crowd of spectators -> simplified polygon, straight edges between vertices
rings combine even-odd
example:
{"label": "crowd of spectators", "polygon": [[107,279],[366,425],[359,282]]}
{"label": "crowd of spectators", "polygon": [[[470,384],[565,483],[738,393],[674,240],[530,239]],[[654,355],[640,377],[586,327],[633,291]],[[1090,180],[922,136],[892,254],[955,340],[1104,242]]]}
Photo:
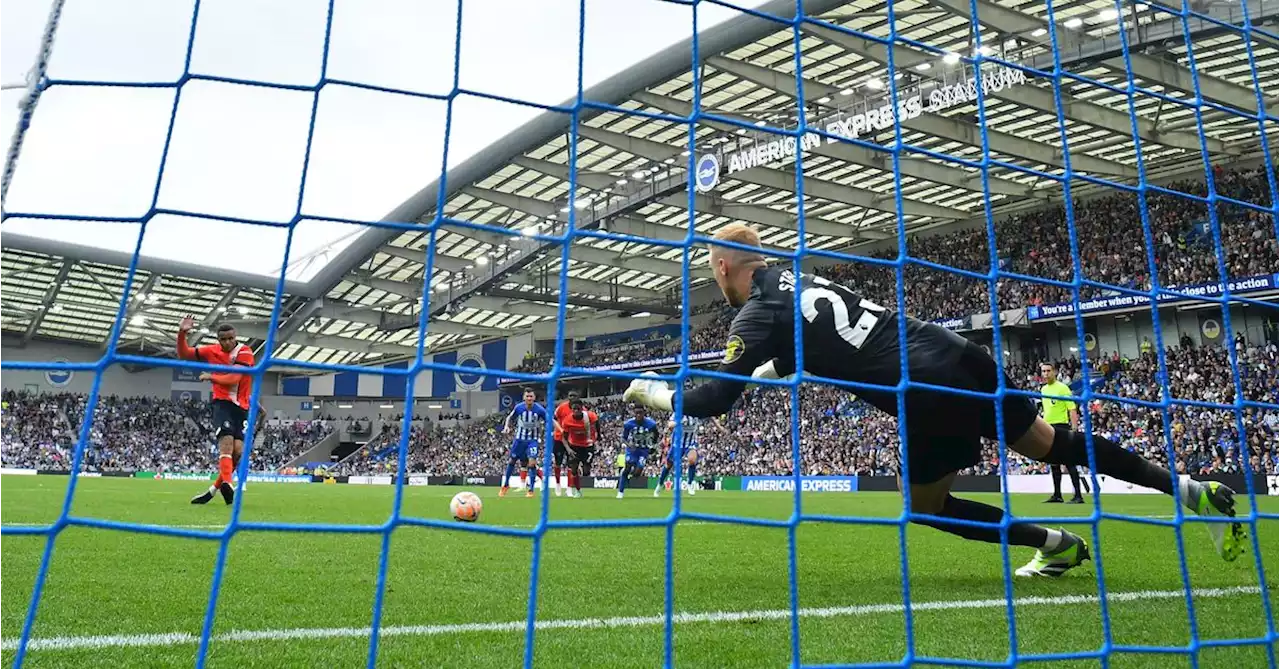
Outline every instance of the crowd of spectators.
{"label": "crowd of spectators", "polygon": [[[1241,471],[1239,430],[1243,427],[1252,471],[1277,474],[1277,411],[1250,406],[1240,417],[1231,410],[1172,404],[1167,421],[1159,408],[1096,398],[1088,408],[1093,431],[1159,462],[1166,462],[1166,423],[1173,440],[1177,469],[1185,474],[1236,473]],[[84,456],[84,470],[208,471],[215,451],[205,403],[172,402],[168,400],[102,397]],[[802,473],[809,475],[891,475],[897,472],[899,442],[897,421],[833,386],[802,385],[799,426]],[[792,428],[790,398],[784,390],[760,387],[748,391],[729,414],[704,427],[700,439],[700,471],[705,475],[789,475],[792,470]],[[4,466],[66,470],[86,398],[72,394],[29,395],[6,391],[3,427]],[[501,433],[503,415],[494,415],[448,429],[412,419],[407,452],[407,472],[441,475],[495,475],[503,472],[511,437]],[[1221,404],[1234,402],[1235,386],[1226,348],[1178,346],[1164,352],[1171,398]],[[1093,392],[1131,400],[1160,402],[1159,364],[1153,350],[1128,359],[1111,352],[1091,362],[1099,377]],[[253,455],[254,471],[273,471],[332,430],[328,421],[269,422]],[[328,473],[335,475],[389,474],[397,470],[402,421],[389,419],[374,425],[375,437]],[[1277,403],[1277,344],[1250,345],[1241,340],[1235,344],[1241,389],[1247,401]],[[629,412],[617,397],[586,400],[600,418],[602,426],[595,475],[611,474],[613,458],[621,450],[620,429]],[[1010,376],[1024,387],[1039,388],[1038,365],[1011,365]],[[965,474],[994,474],[1000,462],[995,443],[989,443],[981,463]],[[1009,473],[1042,473],[1046,467],[1009,452]],[[1079,377],[1079,360],[1056,361],[1066,380]]]}
{"label": "crowd of spectators", "polygon": [[[1128,192],[1077,202],[1072,209],[1084,279],[1131,289],[1150,290],[1147,245],[1136,194]],[[1162,287],[1218,282],[1219,273],[1207,205],[1200,201],[1149,190],[1146,199],[1146,219],[1151,232],[1152,251]],[[995,256],[1001,270],[1059,281],[1071,281],[1073,269],[1066,209],[1060,205],[1002,219],[995,224]],[[989,283],[909,262],[904,268],[904,298],[908,314],[928,321],[991,312]],[[1229,277],[1238,278],[1275,273],[1277,253],[1276,221],[1266,213],[1229,203],[1219,203],[1216,219],[1221,235],[1223,262]],[[907,251],[911,257],[974,272],[986,273],[991,265],[991,252],[985,227],[942,234],[909,237]],[[891,308],[898,308],[894,269],[878,264],[851,262],[816,268],[815,273],[855,289],[862,297]],[[1071,301],[1070,290],[1056,285],[1001,278],[996,285],[1000,310]],[[1260,168],[1234,171],[1215,169],[1214,181],[1216,194],[1265,206],[1270,199],[1266,172]],[[691,332],[688,348],[690,354],[722,348],[735,311],[715,301],[695,309],[695,313],[710,311],[716,314]],[[1204,180],[1188,180],[1167,185],[1171,189],[1198,196],[1206,195]],[[1081,289],[1081,299],[1090,299],[1111,291],[1087,285]],[[578,352],[572,364],[589,367],[589,355]],[[896,257],[896,249],[868,254],[881,260]],[[685,343],[677,339],[666,346],[668,355],[678,352]],[[526,371],[547,371],[549,362]]]}
{"label": "crowd of spectators", "polygon": [[[897,473],[899,442],[897,422],[842,390],[829,386],[806,384],[801,387],[800,446],[802,473],[809,475],[891,475]],[[792,470],[792,431],[790,399],[787,391],[762,387],[748,391],[729,414],[702,429],[699,471],[705,475],[789,475]],[[408,471],[444,475],[500,474],[504,467],[511,436],[501,434],[502,416],[496,416],[448,430],[415,430],[409,444]],[[1174,404],[1168,419],[1180,473],[1240,472],[1238,427],[1235,412]],[[1227,403],[1234,401],[1234,386],[1225,348],[1172,347],[1165,353],[1170,391],[1174,399]],[[1166,461],[1162,411],[1134,404],[1095,400],[1089,408],[1093,430],[1162,463]],[[1111,353],[1091,363],[1100,378],[1093,392],[1149,402],[1160,401],[1156,356],[1152,350],[1130,360]],[[1277,345],[1251,346],[1240,343],[1238,350],[1241,387],[1247,400],[1277,403]],[[1242,417],[1253,472],[1277,473],[1277,411],[1250,408]],[[613,458],[621,449],[620,428],[628,413],[617,397],[586,401],[601,417],[602,433],[595,475],[611,474]],[[342,473],[394,473],[397,463],[394,452],[383,460],[355,459]],[[997,474],[1000,460],[995,442],[986,444],[982,462],[966,474]],[[1029,388],[1039,388],[1038,365],[1018,365],[1008,369],[1015,381]],[[1009,473],[1045,473],[1048,468],[1009,452]],[[1068,381],[1080,374],[1079,360],[1057,361],[1062,376]],[[398,425],[388,435],[391,444],[398,444]]]}
{"label": "crowd of spectators", "polygon": [[[1240,419],[1231,411],[1174,404],[1166,422],[1160,409],[1108,401],[1088,407],[1094,430],[1154,459],[1165,460],[1166,423],[1174,442],[1178,471],[1194,473],[1240,471],[1239,430],[1243,427],[1253,470],[1276,474],[1276,410],[1250,407]],[[206,404],[143,398],[102,398],[84,458],[86,470],[208,469],[214,447]],[[800,450],[803,473],[885,475],[897,472],[898,424],[836,388],[807,385],[801,389]],[[791,410],[787,394],[775,389],[752,389],[702,437],[702,472],[709,475],[790,474]],[[1148,246],[1137,196],[1128,192],[1075,203],[1072,210],[1083,276],[1093,281],[1138,289],[1149,289]],[[1206,203],[1148,190],[1144,215],[1161,286],[1185,285],[1218,281],[1218,260]],[[6,392],[3,426],[3,461],[7,467],[67,468],[86,399],[78,394],[31,395]],[[500,473],[505,465],[509,437],[501,434],[501,415],[446,428],[415,420],[409,438],[408,471],[436,474]],[[1060,205],[996,222],[994,256],[1005,271],[1063,281],[1071,280],[1072,268],[1066,209]],[[1216,213],[1226,271],[1234,278],[1275,272],[1277,254],[1274,219],[1238,204],[1219,203]],[[926,320],[990,311],[988,284],[913,263],[904,267],[904,296],[909,313]],[[1188,338],[1165,354],[1172,398],[1219,403],[1233,402],[1235,386],[1225,348],[1195,348]],[[992,255],[985,228],[909,239],[910,256],[968,270],[986,272]],[[1092,365],[1104,375],[1099,392],[1150,402],[1160,401],[1157,358],[1147,346],[1136,359],[1102,356]],[[373,438],[330,472],[337,475],[394,472],[401,421],[388,420],[358,426]],[[1245,399],[1276,403],[1277,354],[1274,341],[1260,346],[1234,342]],[[272,470],[322,435],[329,421],[268,427],[253,457],[254,470]],[[817,273],[855,288],[867,298],[888,306],[897,305],[895,273],[889,268],[865,263],[846,263],[817,269]],[[585,367],[619,363],[677,351],[687,342],[654,334],[648,339],[567,353],[566,364]],[[1261,170],[1214,170],[1215,192],[1234,199],[1265,205],[1270,201],[1267,175]],[[998,305],[1007,308],[1068,301],[1071,293],[1060,286],[1002,279],[997,285]],[[689,335],[689,352],[713,351],[723,345],[734,311],[717,302],[694,309],[705,320]],[[616,400],[595,401],[604,428],[596,474],[610,471],[625,410]],[[995,448],[989,444],[982,463],[968,473],[993,474],[999,466]],[[1026,387],[1038,387],[1035,365],[1009,370]],[[1044,467],[1011,454],[1010,472],[1042,472]],[[1173,190],[1205,195],[1203,180],[1170,184]],[[546,371],[548,357],[527,357],[520,371]],[[1067,378],[1079,375],[1078,360],[1059,361]],[[1084,287],[1082,299],[1103,293],[1097,287]]]}
{"label": "crowd of spectators", "polygon": [[[217,446],[208,402],[139,397],[100,396],[94,412],[82,458],[82,471],[99,472],[126,471],[210,471],[216,468]],[[86,408],[87,395],[73,393],[35,394],[19,391],[4,391],[0,425],[0,459],[6,467],[65,471],[70,468]],[[260,472],[274,471],[333,430],[331,421],[293,421],[267,421],[260,426],[251,453],[250,471]]]}

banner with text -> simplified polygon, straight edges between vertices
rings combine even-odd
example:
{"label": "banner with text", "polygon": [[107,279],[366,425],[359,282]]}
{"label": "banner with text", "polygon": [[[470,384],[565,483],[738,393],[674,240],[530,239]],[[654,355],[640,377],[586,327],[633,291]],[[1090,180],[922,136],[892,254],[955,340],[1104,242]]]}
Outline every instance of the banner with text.
{"label": "banner with text", "polygon": [[[801,492],[854,492],[858,490],[858,478],[853,476],[802,476],[801,481]],[[792,477],[769,476],[743,476],[741,480],[742,491],[770,491],[793,492],[795,481]]]}
{"label": "banner with text", "polygon": [[[1138,296],[1125,294],[1080,301],[1080,313],[1088,313],[1148,305],[1150,300],[1147,296]],[[1270,274],[1230,280],[1227,285],[1231,293],[1240,293],[1276,289],[1280,282],[1276,274]],[[1060,303],[1056,304],[1027,307],[1029,320],[1041,320],[1074,315],[1077,311],[1074,303]],[[1221,283],[1168,287],[1168,289],[1196,297],[1217,297],[1222,295],[1224,291]],[[1159,302],[1174,302],[1187,299],[1176,295],[1161,295]]]}

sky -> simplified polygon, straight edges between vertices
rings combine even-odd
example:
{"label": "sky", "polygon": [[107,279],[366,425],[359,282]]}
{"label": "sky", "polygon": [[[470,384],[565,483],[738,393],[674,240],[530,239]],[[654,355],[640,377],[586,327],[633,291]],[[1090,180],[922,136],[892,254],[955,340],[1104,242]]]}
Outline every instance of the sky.
{"label": "sky", "polygon": [[[305,281],[365,229],[354,225],[305,219],[308,215],[376,221],[439,176],[445,141],[445,102],[329,84],[320,92],[305,191],[299,194],[314,92],[193,80],[182,87],[169,150],[161,171],[164,141],[175,99],[175,87],[127,88],[97,82],[175,82],[183,73],[194,3],[190,0],[66,0],[48,71],[50,78],[95,82],[92,86],[56,86],[44,91],[25,139],[5,211],[97,217],[140,217],[155,207],[207,215],[285,222],[303,215],[295,231],[288,277]],[[464,0],[458,68],[459,87],[544,104],[559,104],[576,94],[579,0]],[[330,38],[326,77],[422,93],[447,94],[454,78],[458,4],[450,0],[336,0]],[[191,49],[190,73],[312,87],[321,77],[328,0],[204,0]],[[689,6],[655,0],[586,0],[583,79],[586,88],[691,35],[693,10]],[[284,256],[285,229],[160,213],[147,223],[143,256],[276,276]],[[465,96],[455,101],[448,164],[452,168],[540,113],[540,109]],[[36,59],[51,0],[3,0],[0,28],[0,82],[20,84]],[[0,229],[0,242],[11,232],[132,253],[141,228],[139,224],[11,218]],[[22,91],[9,90],[0,101],[0,126],[7,139],[17,122]],[[699,27],[703,30],[737,13],[706,1],[699,4]]]}

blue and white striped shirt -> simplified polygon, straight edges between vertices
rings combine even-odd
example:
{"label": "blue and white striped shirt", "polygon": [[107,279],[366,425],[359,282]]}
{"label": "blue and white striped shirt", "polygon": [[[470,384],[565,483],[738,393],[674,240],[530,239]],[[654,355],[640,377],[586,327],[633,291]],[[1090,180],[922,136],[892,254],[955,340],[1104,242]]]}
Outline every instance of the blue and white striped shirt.
{"label": "blue and white striped shirt", "polygon": [[540,440],[545,433],[544,425],[547,417],[545,408],[537,403],[527,406],[523,403],[519,403],[513,410],[509,418],[515,418],[515,439],[522,440]]}
{"label": "blue and white striped shirt", "polygon": [[703,425],[703,419],[687,415],[681,418],[682,435],[680,451],[684,452],[697,449],[700,432]]}

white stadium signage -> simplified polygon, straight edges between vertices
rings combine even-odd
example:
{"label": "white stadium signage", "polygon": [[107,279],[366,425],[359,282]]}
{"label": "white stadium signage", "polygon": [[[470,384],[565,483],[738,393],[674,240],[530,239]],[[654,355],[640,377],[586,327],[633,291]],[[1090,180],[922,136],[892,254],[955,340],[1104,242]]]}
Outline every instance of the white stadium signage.
{"label": "white stadium signage", "polygon": [[[895,113],[894,105],[890,102],[855,113],[844,113],[813,124],[825,130],[826,136],[810,132],[800,137],[787,136],[764,142],[758,142],[746,148],[726,154],[719,160],[712,161],[712,153],[699,157],[696,183],[699,191],[706,192],[715,187],[720,180],[705,173],[707,168],[716,164],[723,165],[727,175],[795,157],[797,148],[804,154],[824,143],[834,143],[843,139],[857,139],[866,134],[891,128],[897,119],[908,120],[916,118],[926,112],[934,113],[978,99],[977,86],[972,78],[962,83],[954,85],[939,85],[925,93],[923,89],[918,89],[900,99]],[[983,95],[1026,83],[1026,76],[1022,70],[1001,66],[982,76]]]}

